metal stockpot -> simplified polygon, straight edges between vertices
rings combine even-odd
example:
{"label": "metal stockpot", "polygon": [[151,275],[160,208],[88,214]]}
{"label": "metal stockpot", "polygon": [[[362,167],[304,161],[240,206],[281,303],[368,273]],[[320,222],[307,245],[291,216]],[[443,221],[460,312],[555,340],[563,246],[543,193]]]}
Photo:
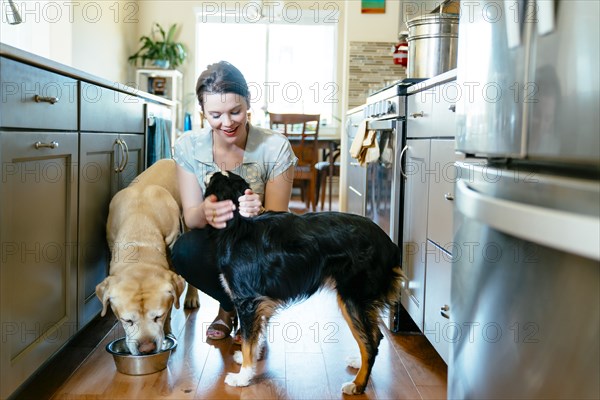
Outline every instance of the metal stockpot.
{"label": "metal stockpot", "polygon": [[419,16],[407,22],[408,30],[408,44],[409,48],[407,78],[431,78],[456,67],[457,60],[459,16],[453,14],[438,13]]}

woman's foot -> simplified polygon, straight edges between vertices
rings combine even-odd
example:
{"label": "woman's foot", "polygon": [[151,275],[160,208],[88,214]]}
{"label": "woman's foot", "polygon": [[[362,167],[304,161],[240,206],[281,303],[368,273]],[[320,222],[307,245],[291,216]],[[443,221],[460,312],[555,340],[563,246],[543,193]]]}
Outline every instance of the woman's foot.
{"label": "woman's foot", "polygon": [[228,312],[219,307],[218,315],[208,328],[206,334],[208,339],[216,340],[220,340],[228,337],[231,333],[237,326],[237,316],[235,310]]}

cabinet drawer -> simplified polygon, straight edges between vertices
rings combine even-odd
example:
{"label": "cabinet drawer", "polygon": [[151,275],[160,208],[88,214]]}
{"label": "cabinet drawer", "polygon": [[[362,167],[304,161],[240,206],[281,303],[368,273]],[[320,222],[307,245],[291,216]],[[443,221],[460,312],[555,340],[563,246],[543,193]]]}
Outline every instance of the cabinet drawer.
{"label": "cabinet drawer", "polygon": [[434,129],[432,112],[433,102],[435,97],[435,93],[433,89],[429,89],[409,96],[407,102],[407,114],[406,118],[407,122],[407,137],[412,138],[422,138],[435,136],[433,132]]}
{"label": "cabinet drawer", "polygon": [[429,175],[429,187],[428,222],[427,233],[428,238],[447,251],[452,253],[454,184],[458,177],[458,170],[455,164],[456,157],[454,149],[454,139],[443,139],[441,140],[431,140],[431,148],[430,165],[428,169]]}
{"label": "cabinet drawer", "polygon": [[73,79],[6,58],[0,58],[1,88],[0,127],[12,128],[77,131],[77,81]]}
{"label": "cabinet drawer", "polygon": [[433,130],[430,135],[437,137],[454,137],[456,128],[455,104],[460,96],[459,88],[456,82],[452,81],[435,87],[434,90],[432,114],[433,120]]}
{"label": "cabinet drawer", "polygon": [[430,241],[427,241],[427,258],[426,287],[424,321],[423,332],[445,362],[448,363],[449,353],[449,344],[455,340],[459,332],[456,329],[456,325],[452,323],[452,318],[450,306],[451,286],[451,265],[452,257]]}
{"label": "cabinet drawer", "polygon": [[82,82],[80,96],[81,112],[80,126],[82,131],[101,132],[138,133],[144,133],[144,102],[141,98],[128,94],[88,83]]}

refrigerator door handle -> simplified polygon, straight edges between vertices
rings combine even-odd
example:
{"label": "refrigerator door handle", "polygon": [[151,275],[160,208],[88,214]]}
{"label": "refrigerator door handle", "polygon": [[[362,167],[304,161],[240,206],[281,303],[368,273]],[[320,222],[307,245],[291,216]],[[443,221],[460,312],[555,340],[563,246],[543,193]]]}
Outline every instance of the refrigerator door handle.
{"label": "refrigerator door handle", "polygon": [[462,179],[456,183],[456,207],[463,215],[477,220],[497,230],[519,238],[595,260],[600,260],[600,219],[590,216],[546,208],[492,197],[473,190]]}

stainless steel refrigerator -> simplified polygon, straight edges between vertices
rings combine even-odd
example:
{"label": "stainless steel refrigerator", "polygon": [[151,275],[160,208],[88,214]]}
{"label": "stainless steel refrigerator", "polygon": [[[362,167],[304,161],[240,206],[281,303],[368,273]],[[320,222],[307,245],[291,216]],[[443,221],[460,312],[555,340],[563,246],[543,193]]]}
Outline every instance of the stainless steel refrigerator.
{"label": "stainless steel refrigerator", "polygon": [[451,296],[451,326],[445,332],[450,348],[448,397],[454,399],[562,398],[569,399],[600,399],[600,105],[599,96],[600,2],[568,0],[461,2],[457,83],[463,94],[456,107],[458,126],[456,140],[457,150],[467,154],[467,161],[459,165],[460,179],[456,182],[455,225]]}

